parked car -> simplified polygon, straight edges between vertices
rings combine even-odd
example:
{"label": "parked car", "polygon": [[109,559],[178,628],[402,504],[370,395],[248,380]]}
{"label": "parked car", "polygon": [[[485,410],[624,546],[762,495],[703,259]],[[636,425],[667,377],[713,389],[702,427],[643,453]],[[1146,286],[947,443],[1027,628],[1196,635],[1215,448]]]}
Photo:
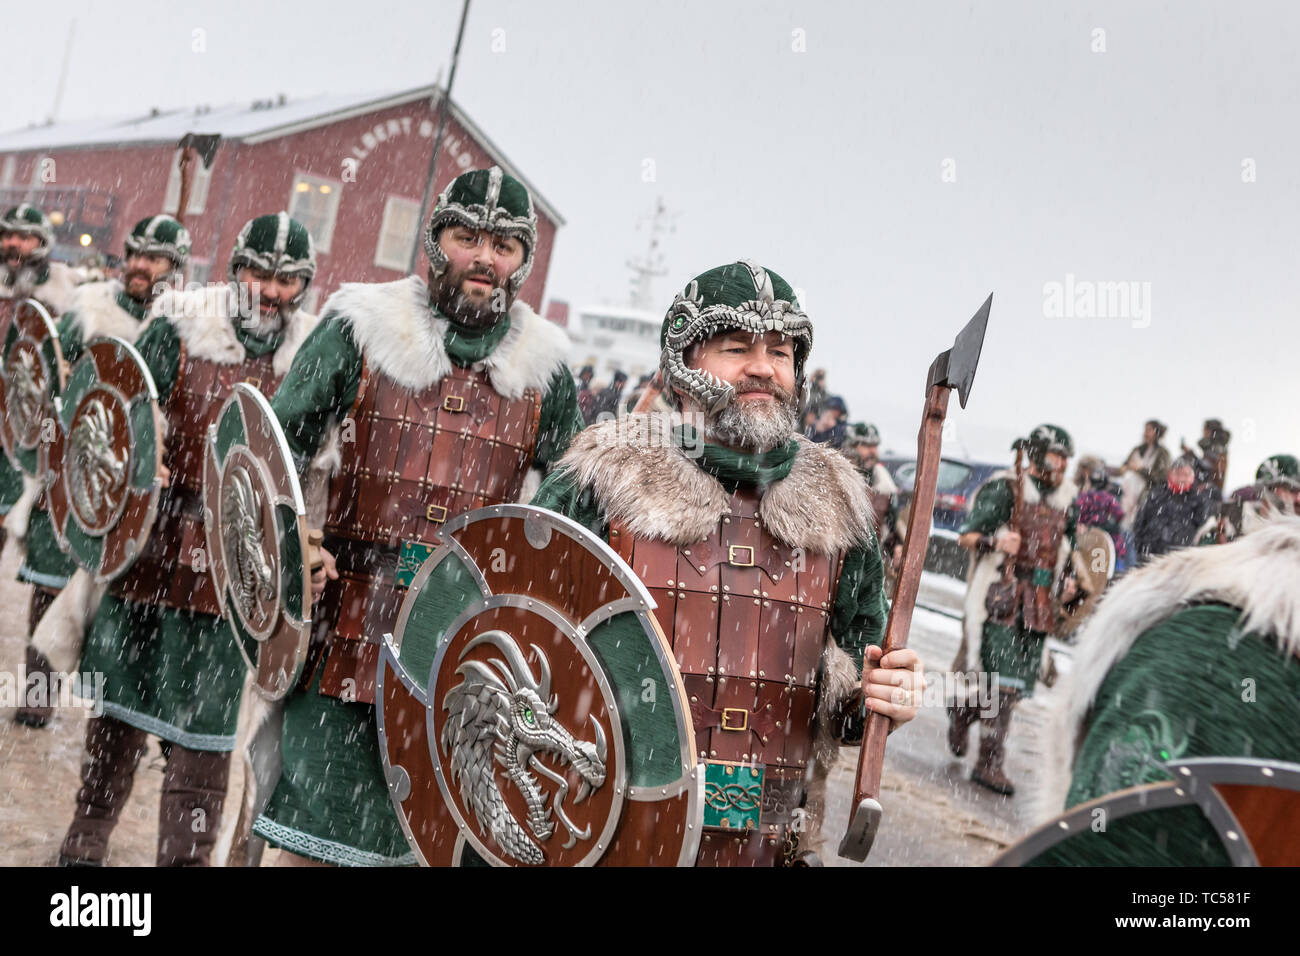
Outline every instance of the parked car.
{"label": "parked car", "polygon": [[[965,580],[970,555],[957,544],[957,530],[964,520],[970,503],[979,487],[994,473],[1008,466],[1004,464],[969,461],[945,457],[940,460],[929,543],[925,565],[926,570]],[[916,458],[886,455],[880,460],[890,472],[899,489],[899,510],[910,505],[915,480]]]}

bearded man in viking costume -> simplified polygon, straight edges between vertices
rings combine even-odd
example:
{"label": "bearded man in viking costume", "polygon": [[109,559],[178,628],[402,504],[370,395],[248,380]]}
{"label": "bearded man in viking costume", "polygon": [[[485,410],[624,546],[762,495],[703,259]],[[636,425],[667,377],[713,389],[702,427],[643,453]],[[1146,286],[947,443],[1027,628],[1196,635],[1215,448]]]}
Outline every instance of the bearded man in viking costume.
{"label": "bearded man in viking costume", "polygon": [[[49,256],[54,244],[53,226],[43,211],[29,203],[8,209],[0,220],[0,300],[36,299],[55,320],[69,307],[76,287],[76,278],[73,270],[63,263],[50,261]],[[4,544],[7,533],[16,529],[16,537],[26,533],[26,512],[30,506],[25,505],[10,519],[9,512],[17,506],[24,491],[23,474],[4,455],[0,455],[0,549]]]}
{"label": "bearded man in viking costume", "polygon": [[[1094,807],[1087,823],[1033,860],[1039,865],[1173,866],[1227,866],[1245,848],[1261,862],[1294,862],[1294,841],[1287,841],[1284,828],[1294,815],[1270,816],[1267,785],[1283,776],[1266,762],[1300,763],[1300,528],[1300,517],[1275,513],[1241,538],[1221,546],[1181,549],[1128,574],[1107,594],[1079,637],[1062,709],[1050,724],[1059,737],[1048,750],[1051,771],[1041,794],[1051,813],[1133,788],[1174,782],[1126,816]],[[1216,787],[1194,778],[1196,760],[1219,762],[1236,786]],[[1192,798],[1231,805],[1215,824]],[[1178,772],[1167,765],[1193,762]]]}
{"label": "bearded man in viking costume", "polygon": [[313,583],[324,590],[316,620],[323,632],[299,688],[283,705],[282,769],[265,811],[253,822],[252,833],[280,849],[284,864],[392,865],[413,862],[383,779],[374,707],[379,640],[392,630],[413,572],[438,542],[438,532],[450,518],[485,505],[526,500],[581,426],[574,382],[567,366],[568,336],[516,298],[531,268],[537,245],[536,216],[527,187],[495,166],[463,173],[442,192],[424,234],[429,280],[414,276],[388,283],[346,284],[325,304],[322,324],[304,346],[272,404],[309,485],[313,474],[332,469],[324,531],[324,571]]}
{"label": "bearded man in viking costume", "polygon": [[62,865],[102,865],[109,837],[131,789],[135,768],[144,752],[147,733],[160,737],[167,762],[161,793],[157,865],[207,865],[218,832],[246,667],[221,614],[211,574],[193,555],[205,545],[201,495],[206,434],[236,382],[248,382],[272,394],[317,319],[300,307],[316,268],[314,245],[305,227],[282,212],[251,219],[240,232],[229,262],[227,283],[187,292],[166,292],[155,304],[154,317],[135,343],[155,381],[167,425],[164,463],[170,478],[144,551],[125,574],[113,581],[94,615],[77,670],[104,673],[103,716],[88,721],[85,762],[75,815],[61,848]]}
{"label": "bearded man in viking costume", "polygon": [[[168,285],[179,284],[189,259],[191,240],[187,229],[172,216],[161,214],[140,220],[125,240],[126,252],[124,278],[83,284],[75,289],[70,308],[58,320],[61,353],[69,365],[78,359],[85,343],[96,336],[109,335],[134,343],[147,323],[150,306]],[[39,482],[29,479],[23,498],[16,504],[11,530],[26,548],[17,578],[33,586],[28,619],[29,638],[55,598],[73,576],[77,565],[61,550],[43,501]],[[16,711],[15,720],[32,727],[44,726],[52,714],[51,706],[29,703]],[[49,662],[29,643],[27,651],[27,674],[42,674],[49,693]],[[88,588],[89,580],[79,580],[79,586]]]}
{"label": "bearded man in viking costume", "polygon": [[[742,833],[705,822],[698,864],[764,866],[807,860],[794,819],[804,801],[807,778],[834,760],[843,717],[875,709],[900,724],[915,715],[915,696],[923,687],[919,659],[910,648],[879,658],[886,612],[881,558],[865,481],[837,450],[809,442],[796,432],[813,329],[788,283],[769,269],[743,260],[707,271],[690,282],[667,312],[661,335],[664,392],[682,414],[636,414],[582,432],[533,502],[584,524],[618,551],[654,595],[658,620],[674,651],[689,698],[699,757],[706,764],[705,803],[730,791],[738,767],[763,766],[762,792],[749,798],[749,820]],[[858,693],[864,659],[871,664],[871,693],[863,703]]]}
{"label": "bearded man in viking costume", "polygon": [[[977,490],[967,518],[959,530],[959,545],[973,551],[964,611],[963,640],[953,667],[954,672],[982,675],[997,686],[996,705],[990,715],[970,701],[959,700],[950,708],[949,747],[959,757],[966,753],[971,725],[981,723],[979,755],[970,779],[1000,794],[1013,795],[1015,787],[1004,771],[1006,744],[1014,705],[1033,694],[1043,656],[1045,638],[1056,626],[1059,604],[1074,600],[1078,588],[1068,565],[1077,530],[1076,485],[1064,476],[1073,448],[1069,434],[1058,426],[1043,424],[1012,447],[1027,450],[1029,466],[1021,476],[1005,471],[994,474]],[[1014,561],[1014,575],[1004,575],[1004,562]]]}

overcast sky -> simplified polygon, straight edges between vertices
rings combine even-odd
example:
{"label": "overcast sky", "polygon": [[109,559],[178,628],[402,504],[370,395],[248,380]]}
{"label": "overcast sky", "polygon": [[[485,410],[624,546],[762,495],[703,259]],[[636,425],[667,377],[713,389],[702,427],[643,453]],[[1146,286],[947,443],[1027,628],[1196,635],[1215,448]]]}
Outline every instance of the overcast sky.
{"label": "overcast sky", "polygon": [[[1071,430],[1078,450],[1121,459],[1152,415],[1170,423],[1169,444],[1198,438],[1204,417],[1219,416],[1232,431],[1229,486],[1248,482],[1261,458],[1280,451],[1300,453],[1300,404],[1296,397],[1300,181],[1300,5],[1284,2],[955,3],[589,2],[473,0],[454,97],[568,220],[557,240],[546,296],[581,302],[622,299],[629,283],[624,262],[645,244],[637,228],[660,195],[677,216],[657,294],[666,309],[675,290],[703,269],[744,256],[758,259],[802,289],[817,331],[813,358],[856,418],[876,421],[892,449],[913,449],[926,370],[991,290],[995,305],[969,409],[955,412],[946,452],[1005,460],[1010,439],[1047,420]],[[69,23],[76,20],[73,54],[59,116],[68,119],[289,95],[397,89],[430,82],[449,61],[461,2],[88,2],[5,5],[7,95],[0,102],[0,129],[45,120],[53,106]],[[1087,302],[1100,283],[1125,283],[1124,315],[1106,318]],[[206,53],[193,52],[194,29],[206,30]]]}

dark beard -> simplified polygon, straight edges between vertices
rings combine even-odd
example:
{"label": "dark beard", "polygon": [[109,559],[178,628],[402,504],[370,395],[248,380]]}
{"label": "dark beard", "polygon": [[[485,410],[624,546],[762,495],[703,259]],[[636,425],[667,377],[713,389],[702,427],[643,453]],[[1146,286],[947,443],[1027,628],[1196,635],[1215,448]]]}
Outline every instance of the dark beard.
{"label": "dark beard", "polygon": [[742,402],[734,399],[720,412],[707,418],[705,424],[706,439],[725,446],[754,453],[765,453],[786,443],[796,428],[797,416],[791,394],[773,383],[743,380],[733,385],[737,392],[752,391],[763,391],[773,395],[775,402]]}
{"label": "dark beard", "polygon": [[[156,296],[155,284],[151,273],[145,270],[132,270],[125,273],[122,278],[122,284],[123,290],[129,297],[142,304],[149,304]],[[130,292],[131,279],[138,276],[145,279],[147,283],[146,290],[142,296],[137,296]]]}
{"label": "dark beard", "polygon": [[[452,274],[449,267],[435,282],[431,294],[432,302],[441,314],[466,327],[478,329],[486,329],[496,324],[504,313],[495,307],[499,302],[503,302],[508,310],[511,299],[509,292],[493,273],[480,270],[467,270]],[[460,289],[464,281],[471,276],[483,276],[493,284],[493,292],[484,304],[479,305],[467,299]]]}

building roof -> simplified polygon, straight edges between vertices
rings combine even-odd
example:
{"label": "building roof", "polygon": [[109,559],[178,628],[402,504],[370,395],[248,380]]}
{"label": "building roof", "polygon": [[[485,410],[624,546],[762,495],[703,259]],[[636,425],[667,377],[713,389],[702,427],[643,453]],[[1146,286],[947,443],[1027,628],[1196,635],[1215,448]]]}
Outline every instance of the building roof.
{"label": "building roof", "polygon": [[[0,133],[0,153],[63,149],[155,145],[175,145],[186,133],[218,134],[223,138],[254,144],[411,102],[438,97],[441,91],[437,84],[383,93],[325,94],[299,99],[266,100],[215,107],[151,112],[142,116],[66,121]],[[493,160],[526,185],[539,208],[558,225],[564,225],[563,218],[452,99],[449,113],[479,142]]]}

